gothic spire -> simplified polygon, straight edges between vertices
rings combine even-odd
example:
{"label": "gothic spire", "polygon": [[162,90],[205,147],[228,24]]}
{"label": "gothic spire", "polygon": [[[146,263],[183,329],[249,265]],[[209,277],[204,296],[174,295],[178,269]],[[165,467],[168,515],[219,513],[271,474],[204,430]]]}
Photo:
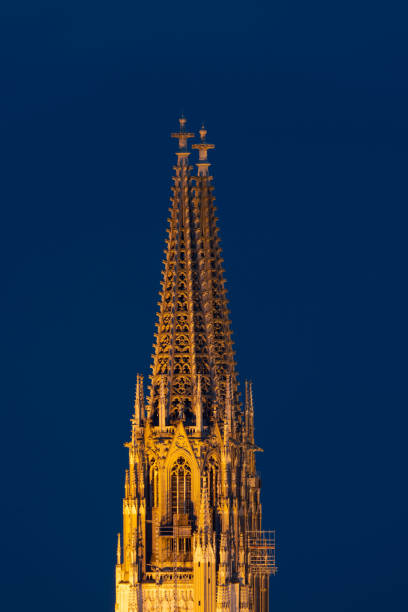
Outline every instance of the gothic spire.
{"label": "gothic spire", "polygon": [[245,431],[248,442],[254,445],[254,407],[253,400],[252,381],[245,381],[245,408],[244,412],[245,422]]}
{"label": "gothic spire", "polygon": [[[207,151],[215,147],[206,142],[206,129],[200,129],[201,143],[193,146],[200,152],[197,175],[193,175],[193,168],[189,163],[188,140],[195,135],[186,131],[186,119],[181,117],[179,131],[171,135],[178,140],[177,163],[174,169],[168,236],[166,245],[160,305],[154,348],[149,405],[149,411],[154,425],[158,424],[161,401],[161,378],[167,376],[166,395],[167,412],[166,426],[182,417],[190,424],[200,425],[196,422],[196,380],[200,374],[203,426],[214,418],[223,420],[227,375],[231,374],[233,389],[236,390],[235,366],[220,246],[215,212],[212,179],[208,174]],[[239,408],[237,403],[233,412],[238,413]]]}
{"label": "gothic spire", "polygon": [[[261,482],[256,470],[255,451],[260,450],[254,443],[254,409],[251,383],[245,384],[245,407],[241,414],[222,258],[219,238],[209,155],[215,147],[207,142],[207,130],[202,126],[192,154],[190,140],[195,136],[187,130],[186,119],[182,116],[178,131],[172,134],[177,144],[165,256],[148,402],[144,400],[143,377],[137,376],[131,439],[126,445],[129,452],[129,467],[126,471],[123,507],[123,536],[118,538],[116,557],[116,612],[131,612],[141,607],[153,610],[193,608],[202,612],[226,612],[238,606],[241,612],[268,612],[268,575],[276,570],[274,563],[274,538],[262,532]],[[198,159],[191,161],[193,153]]]}

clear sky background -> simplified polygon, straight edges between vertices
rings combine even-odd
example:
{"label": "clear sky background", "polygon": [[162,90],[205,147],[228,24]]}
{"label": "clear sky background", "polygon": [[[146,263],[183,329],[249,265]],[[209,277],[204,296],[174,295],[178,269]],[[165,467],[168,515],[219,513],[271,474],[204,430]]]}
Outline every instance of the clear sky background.
{"label": "clear sky background", "polygon": [[2,0],[0,11],[1,94],[0,99],[1,292],[2,398],[2,609],[17,612],[112,612],[116,534],[120,529],[126,449],[136,373],[149,373],[175,143],[169,137],[182,110],[196,131],[204,120],[217,150],[211,154],[239,372],[254,381],[257,441],[266,451],[257,458],[263,481],[264,527],[277,529],[279,574],[271,580],[271,610],[278,612],[395,612],[408,610],[406,370],[406,224],[408,152],[407,15],[403,2],[298,1],[111,2],[84,0],[23,2]]}

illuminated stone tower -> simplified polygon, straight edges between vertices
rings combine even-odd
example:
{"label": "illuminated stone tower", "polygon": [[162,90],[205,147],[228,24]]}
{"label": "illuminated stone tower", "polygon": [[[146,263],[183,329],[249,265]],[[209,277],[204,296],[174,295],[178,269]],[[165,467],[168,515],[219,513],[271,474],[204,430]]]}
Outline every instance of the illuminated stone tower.
{"label": "illuminated stone tower", "polygon": [[178,140],[177,163],[174,169],[170,214],[152,369],[150,393],[145,401],[142,375],[138,375],[131,437],[129,444],[129,468],[126,473],[123,507],[123,538],[118,536],[116,575],[116,612],[169,611],[219,612],[223,611],[264,612],[268,610],[269,574],[275,571],[274,543],[273,532],[261,532],[260,479],[255,468],[255,452],[260,450],[254,443],[254,408],[251,383],[245,383],[245,404],[240,404],[221,253],[216,222],[212,178],[209,174],[208,150],[215,147],[206,142],[206,129],[200,129],[200,142],[191,148],[199,150],[195,170],[189,159],[188,141],[195,136],[185,130],[186,119],[181,118],[179,132],[171,135]]}

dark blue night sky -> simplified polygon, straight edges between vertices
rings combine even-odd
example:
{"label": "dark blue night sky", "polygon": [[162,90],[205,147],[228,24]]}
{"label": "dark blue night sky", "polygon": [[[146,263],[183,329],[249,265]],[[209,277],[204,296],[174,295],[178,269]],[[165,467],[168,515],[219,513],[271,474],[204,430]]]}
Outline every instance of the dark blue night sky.
{"label": "dark blue night sky", "polygon": [[264,527],[277,529],[279,574],[271,580],[271,610],[278,612],[404,612],[408,609],[407,470],[406,318],[408,117],[408,18],[403,2],[228,1],[137,3],[81,0],[23,2],[3,0],[0,10],[1,93],[0,97],[2,316],[2,523],[1,609],[16,612],[113,612],[116,533],[121,529],[121,503],[132,400],[137,372],[149,374],[175,144],[169,137],[182,110],[195,130],[205,121],[209,140],[217,145],[212,155],[221,233],[240,376],[254,379],[257,443],[266,450],[257,460],[263,479]]}

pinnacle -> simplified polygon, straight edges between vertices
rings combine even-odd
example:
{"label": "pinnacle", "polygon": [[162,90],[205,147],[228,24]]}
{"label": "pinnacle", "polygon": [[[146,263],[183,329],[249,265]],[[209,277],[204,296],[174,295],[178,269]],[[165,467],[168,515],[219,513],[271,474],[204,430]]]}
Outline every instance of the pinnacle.
{"label": "pinnacle", "polygon": [[199,518],[199,524],[198,522],[199,531],[203,533],[208,533],[211,529],[211,520],[209,503],[207,483],[207,479],[205,475],[203,478],[203,483],[201,491],[201,498]]}

